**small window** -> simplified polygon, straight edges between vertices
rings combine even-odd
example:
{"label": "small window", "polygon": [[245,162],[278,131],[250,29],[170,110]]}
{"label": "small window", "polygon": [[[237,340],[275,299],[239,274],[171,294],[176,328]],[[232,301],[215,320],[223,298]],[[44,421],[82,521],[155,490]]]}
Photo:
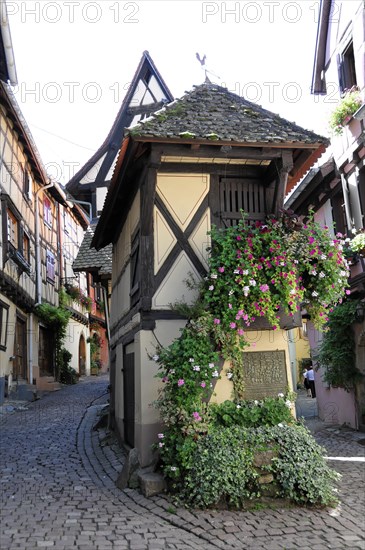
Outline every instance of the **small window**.
{"label": "small window", "polygon": [[48,249],[46,253],[47,273],[47,281],[53,283],[55,282],[55,257],[53,253],[49,250]]}
{"label": "small window", "polygon": [[0,350],[5,351],[6,351],[7,338],[8,328],[9,306],[0,300]]}
{"label": "small window", "polygon": [[46,197],[44,197],[44,223],[48,225],[50,227],[52,227],[52,208],[51,201]]}
{"label": "small window", "polygon": [[30,198],[30,179],[29,172],[25,169],[23,173],[23,192],[24,196],[28,199]]}
{"label": "small window", "polygon": [[355,65],[355,60],[352,40],[345,48],[342,53],[338,55],[338,67],[339,77],[340,91],[344,92],[351,89],[352,87],[357,86],[356,70]]}
{"label": "small window", "polygon": [[29,236],[25,233],[23,231],[23,244],[22,251],[24,259],[29,263],[30,261],[30,241]]}
{"label": "small window", "polygon": [[7,239],[10,244],[16,249],[18,249],[19,245],[19,222],[18,220],[12,211],[8,208],[7,209]]}

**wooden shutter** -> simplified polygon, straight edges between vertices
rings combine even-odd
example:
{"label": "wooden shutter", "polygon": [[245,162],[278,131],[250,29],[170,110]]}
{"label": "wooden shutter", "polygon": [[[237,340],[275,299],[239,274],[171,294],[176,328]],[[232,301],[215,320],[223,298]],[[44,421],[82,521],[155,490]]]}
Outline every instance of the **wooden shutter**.
{"label": "wooden shutter", "polygon": [[220,198],[220,216],[222,221],[222,225],[227,227],[237,225],[238,221],[242,218],[241,210],[246,213],[249,221],[265,220],[266,214],[266,209],[265,190],[264,186],[255,180],[235,178],[220,178],[219,186]]}

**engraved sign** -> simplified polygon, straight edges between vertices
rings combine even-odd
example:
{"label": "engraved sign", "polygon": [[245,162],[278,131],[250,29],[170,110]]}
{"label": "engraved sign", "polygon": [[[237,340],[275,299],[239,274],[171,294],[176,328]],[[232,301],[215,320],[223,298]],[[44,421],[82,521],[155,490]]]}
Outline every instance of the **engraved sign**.
{"label": "engraved sign", "polygon": [[243,369],[244,399],[262,399],[265,397],[276,397],[278,393],[286,393],[288,384],[285,357],[285,351],[243,352]]}

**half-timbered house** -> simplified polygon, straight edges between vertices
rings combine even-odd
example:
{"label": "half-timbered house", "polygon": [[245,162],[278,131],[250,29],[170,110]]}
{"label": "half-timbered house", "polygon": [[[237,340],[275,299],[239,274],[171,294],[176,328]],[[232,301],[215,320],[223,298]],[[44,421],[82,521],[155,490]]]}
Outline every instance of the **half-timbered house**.
{"label": "half-timbered house", "polygon": [[[312,209],[315,213],[315,218],[323,225],[327,225],[334,236],[338,231],[351,240],[354,236],[354,232],[364,230],[365,202],[365,9],[363,0],[351,2],[327,0],[321,0],[314,63],[312,85],[312,93],[328,95],[334,110],[340,103],[346,91],[358,87],[360,101],[355,111],[344,123],[340,132],[334,133],[331,137],[332,156],[327,162],[310,171],[286,202],[286,206],[305,216]],[[328,423],[345,424],[357,429],[365,429],[365,386],[364,379],[348,390],[330,385],[324,378],[325,370],[321,367],[316,376],[316,391],[319,417]],[[351,297],[362,300],[356,322],[348,329],[354,333],[355,341],[356,368],[365,375],[365,259],[357,254],[350,261],[350,277]],[[322,336],[309,322],[308,331],[312,355],[316,356]]]}
{"label": "half-timbered house", "polygon": [[[184,283],[192,275],[197,281],[206,275],[207,261],[208,232],[212,224],[222,227],[237,223],[243,209],[250,220],[263,220],[269,213],[280,213],[285,192],[295,185],[326,149],[327,140],[288,121],[216,85],[206,82],[156,113],[144,122],[131,127],[122,144],[113,179],[92,243],[98,250],[113,242],[113,259],[111,317],[112,406],[118,431],[128,445],[138,448],[142,465],[147,465],[151,458],[150,448],[160,427],[158,414],[151,405],[157,395],[156,365],[150,358],[158,344],[167,345],[178,335],[185,322],[169,305],[182,299],[191,304],[196,293]],[[301,321],[282,317],[280,330],[273,332],[265,322],[253,327],[252,339],[257,345],[246,354],[246,362],[263,364],[264,379],[275,368],[284,387],[292,387],[286,331]],[[231,398],[230,380],[220,380],[216,387],[217,399]]]}

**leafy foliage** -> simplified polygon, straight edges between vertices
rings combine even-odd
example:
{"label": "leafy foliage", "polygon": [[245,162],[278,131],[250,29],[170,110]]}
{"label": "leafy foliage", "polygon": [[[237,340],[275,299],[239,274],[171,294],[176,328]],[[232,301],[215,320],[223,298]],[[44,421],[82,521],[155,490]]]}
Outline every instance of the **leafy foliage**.
{"label": "leafy foliage", "polygon": [[76,384],[78,381],[78,373],[70,366],[70,362],[72,357],[72,355],[69,351],[64,348],[61,348],[60,354],[59,377],[59,381],[64,384]]}
{"label": "leafy foliage", "polygon": [[329,320],[327,324],[327,328],[320,345],[317,359],[318,365],[325,368],[324,380],[333,386],[337,387],[341,387],[348,391],[360,380],[363,376],[356,366],[355,343],[354,333],[351,325],[355,322],[356,308],[358,304],[358,300],[348,300],[335,308],[329,315]]}
{"label": "leafy foliage", "polygon": [[213,428],[206,437],[200,438],[192,449],[192,456],[187,470],[176,485],[182,502],[192,507],[210,507],[224,504],[229,506],[240,507],[244,506],[246,500],[259,497],[262,491],[259,477],[262,472],[255,462],[255,453],[272,452],[273,458],[262,468],[272,474],[277,496],[287,498],[297,503],[315,505],[324,505],[333,504],[337,499],[332,485],[340,476],[328,467],[323,456],[323,450],[303,426],[290,426],[282,423],[276,426],[247,429],[236,426],[225,428]]}
{"label": "leafy foliage", "polygon": [[338,106],[334,110],[331,114],[329,123],[330,127],[335,135],[340,135],[343,133],[343,129],[346,123],[350,120],[352,116],[360,107],[362,102],[360,92],[356,88],[347,91],[343,96]]}
{"label": "leafy foliage", "polygon": [[35,306],[35,313],[49,328],[53,329],[55,336],[56,373],[58,379],[60,374],[60,369],[63,360],[62,355],[62,349],[64,338],[65,340],[67,326],[71,315],[71,313],[62,307],[53,306],[47,303],[43,303]]}
{"label": "leafy foliage", "polygon": [[292,402],[289,398],[289,396],[285,397],[282,393],[278,398],[266,398],[262,400],[233,402],[228,400],[220,404],[211,404],[211,413],[212,419],[216,425],[227,427],[235,425],[247,428],[256,428],[260,426],[274,426],[282,422],[293,423],[294,419],[291,413]]}

